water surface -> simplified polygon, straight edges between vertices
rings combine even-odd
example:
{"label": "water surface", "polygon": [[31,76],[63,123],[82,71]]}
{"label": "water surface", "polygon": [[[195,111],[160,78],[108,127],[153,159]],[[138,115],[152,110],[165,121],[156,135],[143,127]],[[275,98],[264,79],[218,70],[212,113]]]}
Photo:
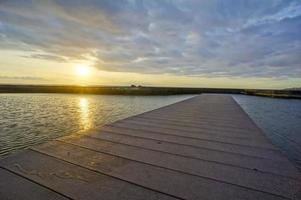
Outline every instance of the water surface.
{"label": "water surface", "polygon": [[235,99],[243,108],[249,115],[253,120],[264,132],[274,145],[278,146],[289,159],[295,163],[297,167],[301,170],[301,100],[291,99],[282,99],[262,97],[255,96],[237,95],[232,95]]}

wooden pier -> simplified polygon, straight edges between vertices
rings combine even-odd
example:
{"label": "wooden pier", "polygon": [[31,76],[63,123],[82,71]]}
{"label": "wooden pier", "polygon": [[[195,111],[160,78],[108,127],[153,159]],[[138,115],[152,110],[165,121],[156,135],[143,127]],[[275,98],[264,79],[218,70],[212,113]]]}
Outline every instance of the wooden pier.
{"label": "wooden pier", "polygon": [[58,139],[9,156],[0,161],[0,200],[7,200],[19,199],[26,200],[51,200],[55,199],[108,200],[169,200],[173,199],[216,200],[232,200],[236,199],[267,200],[301,199],[301,174],[285,156],[271,143],[230,95],[200,95],[190,99],[109,124],[98,130],[94,130],[84,135],[74,135]]}

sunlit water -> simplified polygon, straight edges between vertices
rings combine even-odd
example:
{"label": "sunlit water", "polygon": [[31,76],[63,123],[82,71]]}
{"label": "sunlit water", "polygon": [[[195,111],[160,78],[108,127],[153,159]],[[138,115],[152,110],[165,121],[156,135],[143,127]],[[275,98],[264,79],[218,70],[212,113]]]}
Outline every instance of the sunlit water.
{"label": "sunlit water", "polygon": [[235,99],[251,117],[255,122],[265,133],[272,143],[279,147],[288,158],[295,163],[297,167],[301,170],[301,100],[285,99],[281,99],[262,97],[253,96],[237,95],[232,95]]}
{"label": "sunlit water", "polygon": [[191,97],[187,95],[167,96],[125,96],[103,95],[83,95],[61,94],[0,94],[0,155],[4,155],[8,153],[62,136],[80,132],[84,132],[90,129],[100,127],[108,123],[147,111]]}

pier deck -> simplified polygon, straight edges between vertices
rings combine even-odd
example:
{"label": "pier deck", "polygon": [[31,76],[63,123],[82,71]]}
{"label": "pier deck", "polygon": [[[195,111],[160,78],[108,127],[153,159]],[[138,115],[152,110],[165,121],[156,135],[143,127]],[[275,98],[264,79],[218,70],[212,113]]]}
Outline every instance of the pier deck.
{"label": "pier deck", "polygon": [[113,200],[130,199],[152,200],[193,199],[198,200],[205,199],[212,200],[247,199],[254,200],[301,199],[301,174],[286,157],[271,143],[230,95],[200,95],[189,99],[107,125],[98,130],[93,130],[83,135],[74,135],[58,139],[9,156],[0,161],[0,199],[44,200],[51,199]]}

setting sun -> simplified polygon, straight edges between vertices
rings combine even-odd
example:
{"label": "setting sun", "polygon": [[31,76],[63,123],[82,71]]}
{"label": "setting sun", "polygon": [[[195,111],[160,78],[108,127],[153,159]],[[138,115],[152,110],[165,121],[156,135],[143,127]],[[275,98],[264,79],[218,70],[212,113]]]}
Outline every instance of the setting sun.
{"label": "setting sun", "polygon": [[91,73],[91,67],[87,65],[77,65],[76,68],[76,74],[79,76],[89,76]]}

